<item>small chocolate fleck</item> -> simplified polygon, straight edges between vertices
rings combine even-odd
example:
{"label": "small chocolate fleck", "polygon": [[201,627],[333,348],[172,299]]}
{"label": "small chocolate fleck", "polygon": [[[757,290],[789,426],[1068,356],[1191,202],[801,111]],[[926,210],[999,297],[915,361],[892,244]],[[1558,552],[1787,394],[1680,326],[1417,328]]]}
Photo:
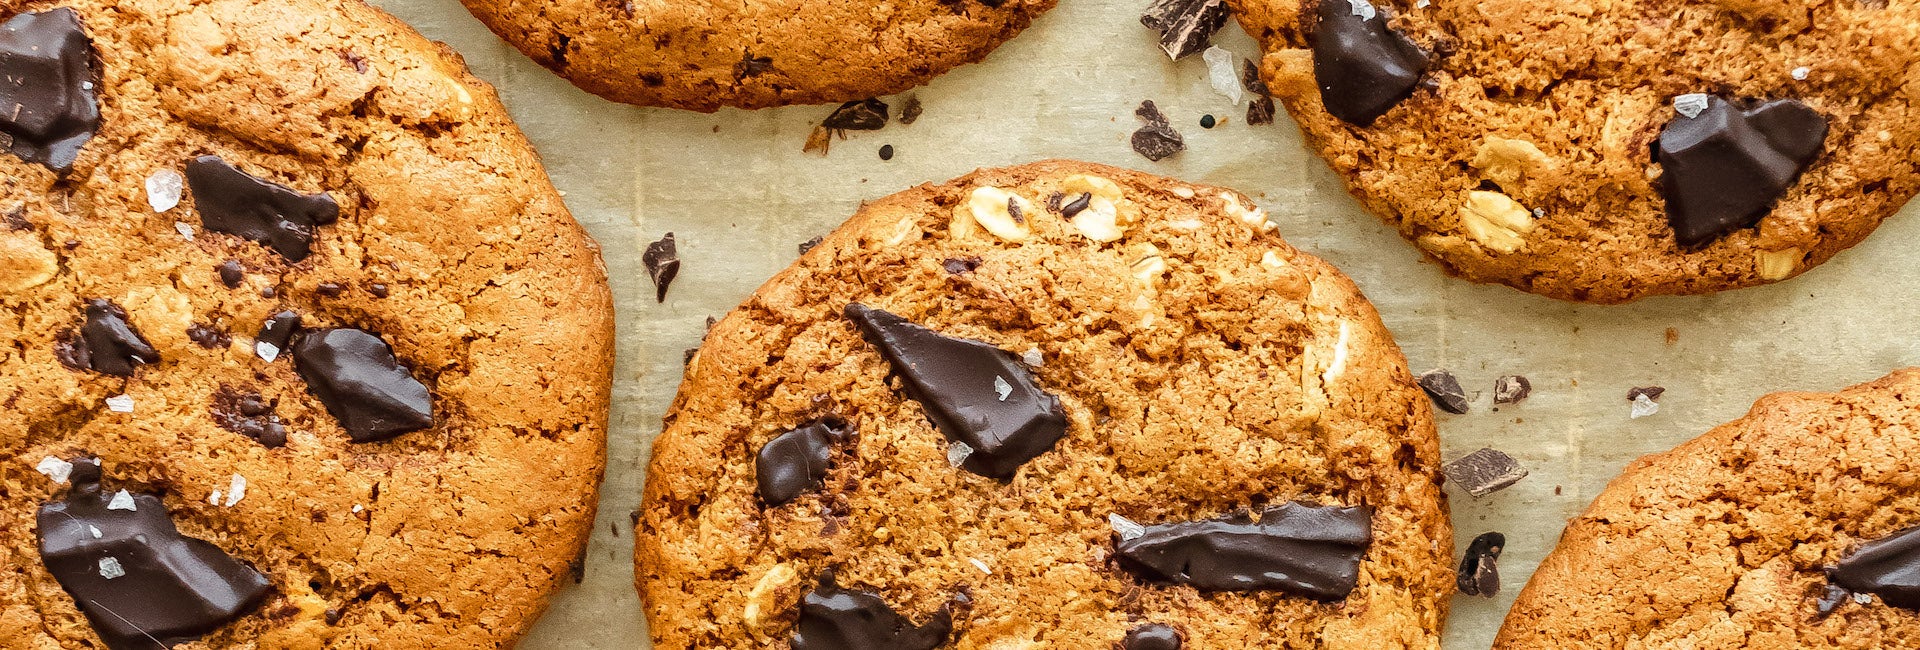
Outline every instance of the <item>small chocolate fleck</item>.
{"label": "small chocolate fleck", "polygon": [[1134,150],[1151,161],[1160,161],[1185,149],[1184,141],[1181,135],[1171,127],[1165,115],[1160,112],[1151,100],[1145,100],[1134,113],[1146,123],[1132,134],[1130,142]]}
{"label": "small chocolate fleck", "polygon": [[85,320],[80,330],[80,336],[70,353],[76,362],[84,358],[86,367],[104,374],[120,376],[133,376],[136,366],[160,362],[160,356],[126,319],[126,313],[119,307],[104,299],[88,300],[84,309]]}
{"label": "small chocolate fleck", "polygon": [[1241,82],[1244,89],[1256,97],[1271,98],[1271,91],[1261,76],[1258,66],[1250,59],[1243,58],[1243,63],[1241,75]]}
{"label": "small chocolate fleck", "polygon": [[1083,192],[1072,200],[1061,207],[1059,212],[1064,217],[1070,219],[1082,211],[1089,207],[1092,196],[1090,192]]}
{"label": "small chocolate fleck", "polygon": [[1417,382],[1437,406],[1447,412],[1455,414],[1465,414],[1469,412],[1470,403],[1458,379],[1446,369],[1435,369],[1421,375]]}
{"label": "small chocolate fleck", "polygon": [[889,144],[887,145],[883,145],[879,150],[879,156],[882,161],[890,161],[894,156],[894,147]]}
{"label": "small chocolate fleck", "polygon": [[834,445],[845,438],[846,430],[837,422],[821,420],[807,423],[773,438],[762,446],[756,454],[756,470],[757,492],[763,502],[770,506],[782,505],[820,486],[830,468]]}
{"label": "small chocolate fleck", "polygon": [[1023,210],[1020,206],[1017,196],[1009,196],[1007,203],[1007,211],[1011,219],[1018,224],[1025,224]]}
{"label": "small chocolate fleck", "polygon": [[290,310],[285,310],[275,314],[265,321],[256,337],[257,342],[272,345],[276,350],[283,351],[287,350],[294,334],[301,328],[302,318],[299,314]]}
{"label": "small chocolate fleck", "polygon": [[1529,472],[1508,454],[1491,448],[1483,448],[1442,466],[1441,471],[1449,481],[1458,484],[1476,498],[1487,495],[1513,485],[1527,476]]}
{"label": "small chocolate fleck", "polygon": [[1158,45],[1171,59],[1177,60],[1206,49],[1212,37],[1227,21],[1229,10],[1225,0],[1155,0],[1140,17],[1141,24],[1161,34]]}
{"label": "small chocolate fleck", "polygon": [[342,608],[328,608],[324,614],[324,619],[328,625],[337,625],[344,617],[345,613]]}
{"label": "small chocolate fleck", "polygon": [[820,125],[830,130],[840,131],[853,130],[876,130],[885,126],[888,120],[888,105],[877,99],[867,99],[844,103],[826,118]]}
{"label": "small chocolate fleck", "polygon": [[824,236],[816,236],[798,245],[798,252],[803,255],[819,245],[823,240]]}
{"label": "small chocolate fleck", "polygon": [[100,126],[95,50],[76,11],[60,7],[40,12],[21,12],[0,23],[0,105],[10,108],[0,112],[0,145],[23,160],[65,173]]}
{"label": "small chocolate fleck", "polygon": [[1334,117],[1364,128],[1413,93],[1428,63],[1428,55],[1404,35],[1388,26],[1389,16],[1384,7],[1356,15],[1356,3],[1348,0],[1319,0],[1312,36],[1315,74],[1324,106]]}
{"label": "small chocolate fleck", "polygon": [[430,391],[401,365],[389,345],[377,335],[360,329],[341,328],[310,331],[301,336],[293,348],[297,371],[312,392],[338,421],[354,442],[369,442],[389,439],[400,434],[427,428],[434,424]]}
{"label": "small chocolate fleck", "polygon": [[905,100],[900,116],[898,121],[903,125],[911,125],[921,116],[923,108],[921,101],[916,95],[909,95]]}
{"label": "small chocolate fleck", "polygon": [[1904,529],[1864,544],[1841,559],[1839,563],[1828,571],[1829,580],[1853,592],[1878,595],[1888,605],[1910,609],[1920,609],[1920,526]]}
{"label": "small chocolate fleck", "polygon": [[277,288],[273,286],[265,286],[258,291],[259,295],[264,298],[275,298],[278,294]]}
{"label": "small chocolate fleck", "polygon": [[23,206],[16,206],[4,214],[4,222],[9,229],[15,231],[26,231],[34,229],[32,223],[25,218],[25,211]]}
{"label": "small chocolate fleck", "polygon": [[210,326],[194,323],[186,331],[189,339],[201,347],[209,349],[220,349],[228,347],[232,341],[229,335]]}
{"label": "small chocolate fleck", "polygon": [[368,286],[369,293],[376,298],[385,298],[389,296],[389,285],[382,283],[373,283]]}
{"label": "small chocolate fleck", "polygon": [[331,282],[324,282],[318,284],[315,289],[316,293],[324,297],[337,297],[343,294],[346,288],[345,286],[339,283]]}
{"label": "small chocolate fleck", "polygon": [[773,69],[772,59],[768,57],[756,57],[749,51],[745,51],[741,60],[734,65],[734,77],[736,82],[765,73]]}
{"label": "small chocolate fleck", "polygon": [[983,260],[978,256],[968,256],[961,258],[948,258],[942,261],[943,268],[950,274],[960,275],[972,272],[979,267]]}
{"label": "small chocolate fleck", "polygon": [[1247,110],[1246,119],[1247,124],[1257,126],[1273,124],[1276,108],[1273,98],[1267,97],[1257,97],[1250,102]]}
{"label": "small chocolate fleck", "polygon": [[339,214],[338,204],[326,193],[304,194],[285,186],[250,175],[216,156],[200,156],[188,163],[185,176],[203,225],[210,230],[236,235],[268,246],[290,261],[298,262],[309,256],[311,242],[317,227],[335,222]]}
{"label": "small chocolate fleck", "polygon": [[671,283],[677,275],[680,265],[673,233],[667,232],[663,238],[648,245],[643,254],[642,261],[656,287],[656,301],[663,303]]}
{"label": "small chocolate fleck", "polygon": [[1200,121],[1200,124],[1203,128],[1208,129],[1214,128],[1216,124],[1216,119],[1213,115],[1209,114],[1207,115],[1203,115]]}
{"label": "small chocolate fleck", "polygon": [[1121,645],[1122,650],[1181,650],[1184,640],[1178,631],[1167,625],[1156,623],[1150,623],[1130,629]]}
{"label": "small chocolate fleck", "polygon": [[1115,552],[1124,568],[1146,578],[1191,585],[1203,591],[1277,590],[1325,601],[1343,600],[1358,584],[1360,560],[1372,542],[1370,506],[1339,507],[1290,502],[1262,511],[1257,521],[1242,515],[1146,526],[1143,534],[1115,543]]}
{"label": "small chocolate fleck", "polygon": [[1518,403],[1529,397],[1531,390],[1530,382],[1526,377],[1518,375],[1507,375],[1497,378],[1494,388],[1493,403],[1502,405]]}
{"label": "small chocolate fleck", "polygon": [[1504,548],[1504,535],[1497,532],[1489,532],[1477,536],[1470,544],[1458,568],[1456,582],[1460,592],[1466,595],[1492,598],[1498,595],[1501,586],[1496,562]]}
{"label": "small chocolate fleck", "polygon": [[946,643],[952,631],[952,615],[950,607],[944,606],[926,623],[918,626],[891,608],[877,593],[840,588],[835,583],[832,571],[822,575],[819,586],[805,596],[799,606],[800,613],[790,645],[793,650],[931,650]]}
{"label": "small chocolate fleck", "polygon": [[1647,387],[1634,387],[1629,390],[1626,397],[1627,401],[1634,401],[1643,395],[1651,400],[1658,401],[1665,391],[1665,387],[1655,386]]}
{"label": "small chocolate fleck", "polygon": [[369,69],[368,60],[363,56],[351,50],[341,49],[338,53],[342,60],[354,69],[358,74],[365,74]]}
{"label": "small chocolate fleck", "polygon": [[216,270],[222,283],[230,289],[239,287],[244,279],[244,272],[241,265],[237,260],[229,259],[217,266]]}

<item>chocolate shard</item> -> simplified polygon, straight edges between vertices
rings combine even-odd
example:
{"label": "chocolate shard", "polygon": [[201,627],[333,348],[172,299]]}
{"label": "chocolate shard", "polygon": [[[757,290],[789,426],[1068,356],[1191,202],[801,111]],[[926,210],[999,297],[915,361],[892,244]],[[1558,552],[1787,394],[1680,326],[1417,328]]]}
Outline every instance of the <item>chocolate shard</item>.
{"label": "chocolate shard", "polygon": [[298,339],[293,348],[297,371],[311,391],[340,423],[354,442],[371,442],[426,428],[433,424],[432,400],[428,389],[399,364],[391,348],[377,335],[357,328],[311,330]]}
{"label": "chocolate shard", "polygon": [[84,310],[85,322],[81,329],[80,346],[83,350],[76,349],[76,357],[84,357],[86,366],[100,373],[118,376],[131,376],[138,365],[156,363],[161,360],[159,354],[134,328],[126,319],[126,313],[119,307],[104,299],[89,300]]}
{"label": "chocolate shard", "polygon": [[1388,16],[1364,0],[1319,0],[1312,42],[1316,78],[1324,105],[1333,116],[1355,125],[1365,127],[1412,94],[1428,64],[1428,54],[1403,35],[1388,26]]}
{"label": "chocolate shard", "polygon": [[1422,374],[1418,379],[1418,384],[1436,405],[1446,412],[1456,414],[1467,414],[1470,409],[1470,403],[1459,381],[1450,371],[1443,369],[1435,369]]}
{"label": "chocolate shard", "polygon": [[1878,595],[1887,604],[1910,609],[1920,609],[1920,526],[1916,526],[1864,544],[1844,558],[1828,572],[1830,581],[1854,592]]}
{"label": "chocolate shard", "polygon": [[1497,532],[1489,532],[1477,536],[1470,544],[1458,568],[1456,580],[1460,592],[1467,595],[1492,598],[1498,595],[1500,588],[1497,560],[1504,547],[1504,535]]}
{"label": "chocolate shard", "polygon": [[1853,594],[1845,588],[1831,583],[1822,586],[1815,602],[1816,610],[1819,616],[1824,617],[1829,615],[1846,602],[1852,598]]}
{"label": "chocolate shard", "polygon": [[1508,454],[1491,448],[1484,448],[1444,465],[1441,470],[1449,482],[1459,485],[1476,498],[1484,496],[1513,485],[1527,476],[1529,472]]}
{"label": "chocolate shard", "polygon": [[1264,511],[1256,521],[1233,517],[1145,526],[1144,534],[1118,542],[1114,548],[1124,567],[1146,578],[1190,585],[1206,591],[1277,590],[1324,601],[1342,600],[1357,586],[1359,562],[1371,543],[1371,507],[1320,506],[1291,502]]}
{"label": "chocolate shard", "polygon": [[808,491],[818,488],[826,475],[831,461],[834,444],[845,438],[845,430],[837,423],[822,420],[810,422],[773,438],[761,447],[756,456],[757,491],[763,502],[771,506],[782,505]]}
{"label": "chocolate shard", "polygon": [[256,338],[256,342],[272,346],[276,350],[273,354],[277,357],[278,351],[287,350],[294,335],[300,328],[303,320],[299,314],[290,310],[285,310],[275,314],[265,321]]}
{"label": "chocolate shard", "polygon": [[1770,101],[1744,111],[1721,97],[1708,97],[1706,107],[1692,117],[1677,115],[1661,132],[1654,146],[1654,158],[1662,167],[1661,184],[1668,220],[1681,247],[1700,246],[1758,222],[1817,158],[1828,131],[1828,120],[1806,105],[1791,99]]}
{"label": "chocolate shard", "polygon": [[63,500],[41,505],[37,518],[40,555],[48,571],[70,595],[108,646],[117,650],[162,648],[209,633],[252,610],[267,597],[271,585],[265,576],[206,541],[180,534],[159,495],[132,493],[132,509],[108,507],[113,499],[100,487],[101,469],[98,459],[84,458],[75,460],[71,487]]}
{"label": "chocolate shard", "polygon": [[1230,11],[1224,0],[1155,0],[1145,11],[1140,19],[1142,24],[1160,34],[1159,45],[1171,59],[1177,60],[1206,49],[1209,45],[1212,35],[1224,25]]}
{"label": "chocolate shard", "polygon": [[656,302],[663,302],[670,286],[680,268],[680,261],[677,255],[676,242],[673,233],[668,232],[659,240],[649,244],[642,255],[642,262],[656,288]]}
{"label": "chocolate shard", "polygon": [[268,246],[290,261],[299,262],[307,257],[316,227],[333,223],[339,216],[338,204],[327,193],[303,194],[284,186],[255,177],[240,170],[216,156],[200,156],[188,163],[185,176],[203,225],[210,230],[236,235]]}
{"label": "chocolate shard", "polygon": [[917,626],[893,609],[876,593],[845,589],[835,586],[832,574],[822,577],[821,584],[802,599],[796,630],[790,644],[793,650],[930,650],[945,644],[952,631],[952,615],[950,608],[942,607],[927,623]]}
{"label": "chocolate shard", "polygon": [[878,130],[885,126],[889,118],[889,105],[877,99],[870,99],[846,102],[829,115],[822,123],[823,128],[836,131],[855,130]]}
{"label": "chocolate shard", "polygon": [[1531,388],[1530,382],[1526,377],[1519,375],[1506,375],[1498,378],[1495,384],[1493,402],[1499,405],[1517,404],[1530,396]]}
{"label": "chocolate shard", "polygon": [[1171,156],[1185,149],[1183,137],[1171,127],[1167,118],[1151,100],[1145,100],[1134,112],[1145,124],[1131,135],[1130,144],[1135,151],[1150,160],[1156,162]]}
{"label": "chocolate shard", "polygon": [[1180,650],[1184,641],[1178,631],[1167,625],[1155,623],[1149,623],[1132,628],[1124,638],[1121,646],[1123,650]]}
{"label": "chocolate shard", "polygon": [[966,443],[972,450],[960,467],[972,473],[1009,480],[1021,465],[1053,448],[1066,431],[1066,417],[1057,397],[1042,390],[1016,355],[979,341],[945,336],[888,312],[853,303],[845,307],[845,315],[859,326],[868,340],[877,346],[906,384],[910,395],[922,404],[929,419],[950,440]]}
{"label": "chocolate shard", "polygon": [[0,130],[10,152],[24,160],[63,172],[71,168],[84,144],[92,138],[100,125],[93,46],[75,10],[60,6],[43,12],[20,12],[0,25]]}

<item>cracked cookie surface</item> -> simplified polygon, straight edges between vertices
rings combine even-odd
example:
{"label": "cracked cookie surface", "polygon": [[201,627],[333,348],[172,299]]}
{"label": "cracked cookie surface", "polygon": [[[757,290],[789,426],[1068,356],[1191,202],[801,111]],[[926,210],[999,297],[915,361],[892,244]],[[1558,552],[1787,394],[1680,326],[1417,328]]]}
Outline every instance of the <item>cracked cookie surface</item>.
{"label": "cracked cookie surface", "polygon": [[[570,217],[535,156],[488,86],[469,75],[457,55],[359,1],[277,0],[0,2],[0,20],[70,9],[93,50],[85,93],[97,96],[99,122],[65,172],[0,150],[0,567],[0,648],[100,647],[99,634],[43,559],[35,513],[83,486],[59,470],[62,462],[97,456],[103,494],[155,495],[180,534],[209,544],[265,577],[269,585],[259,603],[179,648],[489,648],[512,644],[543,609],[585,544],[602,466],[611,351],[611,305],[597,248]],[[107,585],[132,585],[149,567],[101,563]],[[305,332],[353,333],[320,341],[285,329],[292,311]],[[349,437],[345,416],[374,435]]]}
{"label": "cracked cookie surface", "polygon": [[[1430,409],[1373,308],[1346,277],[1274,235],[1264,213],[1238,193],[1087,163],[1052,161],[980,172],[875,200],[714,326],[692,361],[654,450],[636,536],[637,578],[657,646],[679,648],[785,648],[831,627],[826,604],[882,604],[924,635],[940,636],[955,648],[1110,648],[1137,628],[1159,637],[1169,625],[1192,647],[1435,647],[1452,587],[1451,534],[1437,477],[1438,453]],[[1272,528],[1320,527],[1332,516],[1372,526],[1351,591],[1322,600],[1280,591],[1211,591],[1144,578],[1115,554],[1122,533],[1176,553],[1193,553],[1177,523],[1281,505]],[[944,432],[969,426],[957,413],[1023,425],[1009,440],[966,438],[993,448],[965,449]],[[824,458],[774,476],[768,493],[755,475],[773,459]],[[941,361],[973,354],[997,374],[956,386],[962,363]]]}

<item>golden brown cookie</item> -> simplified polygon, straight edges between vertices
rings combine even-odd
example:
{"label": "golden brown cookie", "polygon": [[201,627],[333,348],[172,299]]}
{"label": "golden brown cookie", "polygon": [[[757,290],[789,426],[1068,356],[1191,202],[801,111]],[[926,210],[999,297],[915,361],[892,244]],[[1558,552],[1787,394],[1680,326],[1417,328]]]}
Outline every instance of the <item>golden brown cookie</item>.
{"label": "golden brown cookie", "polygon": [[489,648],[509,646],[540,613],[586,542],[601,473],[611,358],[611,304],[597,248],[571,219],[533,153],[488,86],[469,75],[457,56],[359,1],[277,0],[0,2],[0,180],[0,566],[0,647],[150,649],[163,640],[180,648]]}
{"label": "golden brown cookie", "polygon": [[1171,635],[1196,648],[1298,645],[1340,648],[1435,647],[1452,589],[1451,545],[1430,408],[1374,310],[1346,276],[1279,239],[1262,211],[1239,193],[1094,164],[1053,161],[979,172],[875,200],[713,327],[692,362],[654,449],[637,532],[637,578],[657,646],[678,648],[1013,647],[1108,648],[1130,636],[1129,648],[1163,648]]}
{"label": "golden brown cookie", "polygon": [[1761,398],[1747,415],[1667,452],[1636,459],[1569,526],[1517,599],[1494,646],[1500,648],[1920,648],[1920,538],[1920,471],[1920,369],[1908,369],[1835,393],[1777,393]]}
{"label": "golden brown cookie", "polygon": [[979,61],[1054,5],[1056,0],[909,0],[881,4],[807,0],[756,0],[733,3],[697,3],[636,0],[462,0],[474,15],[523,53],[589,92],[618,102],[712,112],[721,107],[753,108],[859,100],[906,90],[960,65]]}
{"label": "golden brown cookie", "polygon": [[1785,280],[1858,243],[1920,190],[1920,2],[1912,0],[1754,2],[1747,0],[1619,0],[1564,3],[1328,0],[1236,0],[1233,7],[1246,29],[1264,44],[1263,76],[1298,122],[1308,141],[1364,204],[1454,275],[1568,300],[1613,304],[1651,295],[1704,293]]}

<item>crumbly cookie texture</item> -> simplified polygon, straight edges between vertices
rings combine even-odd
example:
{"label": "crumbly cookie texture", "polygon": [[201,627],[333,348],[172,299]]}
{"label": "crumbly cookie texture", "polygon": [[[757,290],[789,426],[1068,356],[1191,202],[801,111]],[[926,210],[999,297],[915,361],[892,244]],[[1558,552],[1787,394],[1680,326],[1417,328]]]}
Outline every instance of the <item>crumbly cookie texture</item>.
{"label": "crumbly cookie texture", "polygon": [[713,112],[722,107],[753,108],[859,100],[898,92],[921,84],[954,67],[980,61],[1054,5],[1056,0],[906,0],[881,4],[835,2],[827,0],[758,0],[742,3],[672,3],[635,0],[568,1],[462,0],[473,14],[529,57],[591,93],[619,102]]}
{"label": "crumbly cookie texture", "polygon": [[[164,607],[123,591],[165,583],[167,573],[135,561],[143,552],[198,555],[173,569],[217,588],[214,569],[245,588],[237,616],[176,648],[492,648],[510,645],[541,612],[585,545],[602,465],[611,360],[611,302],[597,248],[571,219],[533,152],[487,85],[468,74],[458,56],[360,1],[274,0],[0,1],[0,22],[35,12],[70,10],[84,27],[96,74],[78,94],[97,94],[100,120],[66,172],[0,150],[0,567],[0,647],[99,648],[101,634],[62,583],[94,576],[52,571],[41,549],[55,546],[91,567],[97,539],[114,544],[96,572],[121,605]],[[97,518],[57,539],[35,515],[56,515],[65,510]],[[203,212],[197,192],[245,213],[225,223]],[[343,413],[358,418],[383,441],[356,442],[342,425]],[[306,334],[262,326],[280,312],[296,313]],[[36,99],[1,120],[10,129],[51,102]],[[306,370],[331,385],[337,404],[317,396]],[[71,462],[88,456],[101,462],[84,476]],[[248,584],[255,571],[268,582],[263,593]]]}
{"label": "crumbly cookie texture", "polygon": [[[1235,14],[1263,46],[1262,73],[1316,150],[1344,180],[1357,198],[1454,275],[1567,300],[1615,304],[1651,295],[1702,293],[1768,283],[1793,277],[1858,243],[1920,189],[1920,1],[1769,2],[1638,0],[1584,1],[1549,5],[1520,1],[1473,2],[1234,0]],[[1752,181],[1758,162],[1710,166],[1742,181],[1707,180],[1695,187],[1748,187],[1791,181],[1756,223],[1704,242],[1682,242],[1668,220],[1663,188],[1680,188],[1650,151],[1666,125],[1681,117],[1674,98],[1699,92],[1750,103],[1797,99],[1825,120],[1828,130],[1803,174],[1793,178]],[[1314,30],[1324,1],[1345,15],[1374,12],[1429,55],[1411,93],[1365,127],[1335,116],[1343,102],[1325,102],[1316,75]],[[1401,81],[1380,60],[1376,82]]]}
{"label": "crumbly cookie texture", "polygon": [[[1375,311],[1346,276],[1279,239],[1259,207],[1240,194],[1093,164],[1052,161],[980,172],[875,200],[715,325],[691,364],[654,449],[636,540],[637,578],[657,646],[681,648],[788,647],[804,597],[830,573],[838,589],[874,594],[916,626],[951,618],[953,648],[1110,648],[1141,624],[1173,625],[1191,647],[1436,647],[1452,586],[1451,546],[1430,409]],[[1193,520],[1298,501],[1327,506],[1371,506],[1371,543],[1359,561],[1357,588],[1327,603],[1278,591],[1218,592],[1144,580],[1115,558],[1120,529]],[[924,357],[915,373],[901,378],[843,310],[855,302],[947,336],[981,341],[1012,354],[1064,414],[1064,434],[1001,481],[986,475],[940,432],[917,394],[949,369]],[[816,488],[774,507],[756,495],[756,454],[773,439],[820,419],[843,423],[846,432]],[[1027,381],[1018,377],[982,400],[990,413],[1031,402]],[[866,328],[873,313],[855,309]]]}
{"label": "crumbly cookie texture", "polygon": [[1891,605],[1872,593],[1829,595],[1826,568],[1841,563],[1865,544],[1920,524],[1916,467],[1920,453],[1920,369],[1905,369],[1873,382],[1832,393],[1777,393],[1761,398],[1747,415],[1669,451],[1642,458],[1629,465],[1568,528],[1516,601],[1494,646],[1500,648],[1752,647],[1913,648],[1920,635],[1920,612]]}

